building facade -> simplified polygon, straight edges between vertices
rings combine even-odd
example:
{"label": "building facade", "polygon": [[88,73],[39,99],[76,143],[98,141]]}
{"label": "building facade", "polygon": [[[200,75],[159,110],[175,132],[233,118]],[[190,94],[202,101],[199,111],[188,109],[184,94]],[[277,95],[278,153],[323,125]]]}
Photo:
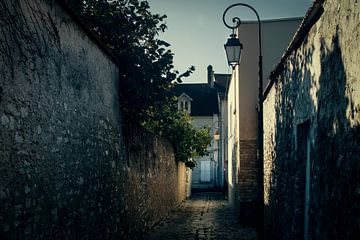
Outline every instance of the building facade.
{"label": "building facade", "polygon": [[224,188],[224,193],[227,198],[227,166],[228,162],[227,151],[228,137],[227,133],[228,123],[227,117],[228,117],[227,111],[227,107],[226,90],[231,78],[231,74],[224,74],[214,73],[209,65],[208,70],[209,77],[214,80],[214,88],[217,90],[219,102],[219,112],[218,131],[217,131],[219,138],[219,157],[222,161],[219,161],[219,173],[218,171],[219,179],[219,187]]}
{"label": "building facade", "polygon": [[201,157],[197,157],[194,159],[197,163],[195,167],[192,170],[191,184],[193,190],[198,190],[213,189],[219,187],[219,162],[222,161],[219,156],[219,140],[216,133],[219,128],[219,104],[217,91],[214,87],[213,81],[208,83],[194,84],[180,84],[175,87],[175,93],[178,98],[178,105],[179,109],[186,112],[191,116],[192,124],[195,128],[209,127],[212,138],[211,144],[208,147],[208,155]]}
{"label": "building facade", "polygon": [[[237,33],[244,48],[241,58],[241,63],[237,66],[233,72],[231,80],[226,91],[227,107],[228,142],[227,146],[228,168],[227,174],[229,198],[230,205],[239,216],[242,223],[252,223],[256,221],[256,201],[258,197],[257,164],[257,123],[258,69],[258,60],[259,52],[257,39],[258,39],[258,22],[249,21],[241,24],[237,30]],[[268,77],[273,66],[277,64],[281,58],[282,53],[284,52],[295,31],[301,22],[301,18],[286,19],[266,20],[261,22],[262,28],[263,66],[264,85],[266,85]]]}

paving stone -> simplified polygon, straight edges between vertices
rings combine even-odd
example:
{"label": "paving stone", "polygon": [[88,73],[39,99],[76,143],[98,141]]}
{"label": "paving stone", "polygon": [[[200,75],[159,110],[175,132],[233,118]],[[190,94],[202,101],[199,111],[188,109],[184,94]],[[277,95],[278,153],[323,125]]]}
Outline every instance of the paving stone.
{"label": "paving stone", "polygon": [[228,202],[222,199],[222,193],[211,192],[209,193],[195,193],[190,200],[185,201],[179,209],[170,215],[168,219],[165,220],[156,227],[148,234],[143,238],[147,240],[159,240],[164,239],[168,240],[183,239],[204,239],[225,240],[229,239],[248,240],[256,240],[256,229],[251,227],[242,226],[232,213],[228,206]]}

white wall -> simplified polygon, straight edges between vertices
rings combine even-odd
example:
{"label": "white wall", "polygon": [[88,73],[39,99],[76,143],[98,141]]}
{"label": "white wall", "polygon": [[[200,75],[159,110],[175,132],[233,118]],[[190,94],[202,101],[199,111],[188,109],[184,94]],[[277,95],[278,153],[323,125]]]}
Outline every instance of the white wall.
{"label": "white wall", "polygon": [[[214,141],[213,134],[214,136],[214,132],[218,127],[218,115],[214,114],[213,116],[192,116],[192,125],[196,128],[200,128],[205,126],[210,127],[210,134],[212,138],[211,144],[208,146],[208,150],[209,154],[206,156],[193,158],[197,161],[197,165],[193,168],[192,173],[192,186],[194,189],[211,188],[215,187],[218,183],[218,165],[219,157],[218,150],[219,146],[218,145],[218,141]],[[206,183],[201,183],[201,162],[210,161],[210,182]]]}
{"label": "white wall", "polygon": [[239,141],[238,137],[239,137],[238,131],[239,131],[238,121],[239,117],[239,103],[238,74],[238,70],[235,70],[230,81],[227,93],[227,155],[228,162],[227,169],[228,193],[228,197],[230,205],[234,207],[236,200],[236,188],[236,174],[238,167],[237,162],[239,147],[238,148]]}
{"label": "white wall", "polygon": [[225,99],[220,101],[220,111],[221,111],[219,123],[220,140],[219,141],[219,174],[218,172],[219,180],[219,187],[224,187],[224,180],[225,182],[224,176],[225,178],[224,171],[227,166],[227,155],[228,155],[227,151],[227,147],[228,143],[227,144],[228,138],[227,131],[228,123],[227,100]]}

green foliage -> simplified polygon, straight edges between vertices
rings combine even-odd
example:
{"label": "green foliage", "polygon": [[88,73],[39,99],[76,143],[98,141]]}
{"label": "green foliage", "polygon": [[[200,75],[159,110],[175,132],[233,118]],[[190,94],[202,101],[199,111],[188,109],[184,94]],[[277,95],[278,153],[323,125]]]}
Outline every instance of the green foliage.
{"label": "green foliage", "polygon": [[196,129],[192,126],[190,118],[188,114],[178,111],[174,105],[167,105],[158,112],[154,111],[148,114],[154,117],[149,119],[143,123],[144,127],[168,139],[171,143],[174,149],[176,159],[185,162],[186,166],[193,168],[196,164],[192,157],[203,156],[207,154],[207,146],[211,143],[210,129],[207,127]]}
{"label": "green foliage", "polygon": [[173,54],[168,48],[170,44],[158,38],[159,33],[164,32],[167,27],[163,22],[166,17],[165,15],[151,14],[148,1],[136,0],[67,0],[70,4],[83,20],[83,21],[116,56],[120,64],[120,99],[125,125],[136,123],[140,124],[171,141],[175,151],[176,159],[186,162],[188,166],[194,166],[190,159],[195,155],[204,155],[210,140],[208,129],[195,130],[191,125],[189,117],[178,112],[175,105],[172,89],[177,82],[181,82],[181,78],[187,77],[196,69],[192,65],[187,71],[181,74],[173,68]]}
{"label": "green foliage", "polygon": [[162,40],[158,39],[158,34],[165,31],[166,26],[163,22],[167,15],[152,14],[149,10],[149,5],[147,1],[131,0],[116,0],[112,1],[104,0],[69,0],[72,6],[82,18],[84,22],[100,39],[107,47],[113,51],[119,60],[121,69],[121,79],[120,84],[122,109],[125,115],[125,120],[132,123],[136,122],[140,123],[147,119],[147,109],[152,108],[158,108],[172,98],[171,90],[175,82],[181,82],[181,78],[189,76],[195,69],[192,65],[185,73],[181,74],[173,68],[173,54],[168,48],[170,44]]}

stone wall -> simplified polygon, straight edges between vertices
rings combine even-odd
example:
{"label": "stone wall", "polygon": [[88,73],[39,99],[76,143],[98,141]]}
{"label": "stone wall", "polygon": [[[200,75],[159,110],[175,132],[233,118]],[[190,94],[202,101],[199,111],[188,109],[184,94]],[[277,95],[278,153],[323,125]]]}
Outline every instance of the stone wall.
{"label": "stone wall", "polygon": [[276,85],[271,88],[266,97],[263,104],[264,108],[263,107],[264,123],[264,180],[264,204],[265,208],[267,208],[269,204],[269,198],[272,173],[272,162],[274,161],[276,152],[275,151],[275,131],[276,127],[275,120],[276,122],[275,105],[275,101]]}
{"label": "stone wall", "polygon": [[123,200],[125,203],[125,217],[121,219],[122,223],[121,226],[125,226],[124,231],[128,231],[127,236],[130,239],[141,238],[141,234],[151,228],[163,218],[167,216],[170,210],[179,205],[186,197],[187,186],[186,185],[186,168],[183,162],[176,163],[172,148],[169,143],[140,128],[133,127],[126,139],[127,148],[129,149],[126,164],[123,175],[124,177],[121,183],[121,189],[124,189]]}
{"label": "stone wall", "polygon": [[[360,228],[360,163],[359,159],[360,149],[360,69],[357,65],[360,61],[359,45],[360,27],[360,6],[357,1],[339,0],[335,1],[316,1],[315,5],[324,7],[314,8],[307,16],[307,22],[323,11],[321,17],[311,28],[303,40],[288,56],[277,70],[279,73],[264,103],[265,129],[265,160],[264,165],[265,175],[266,235],[268,239],[357,239]],[[301,32],[307,31],[301,28]]]}
{"label": "stone wall", "polygon": [[126,151],[122,130],[119,103],[119,71],[115,61],[102,45],[94,39],[59,1],[43,0],[0,0],[0,203],[0,239],[109,239],[139,239],[142,233],[162,218],[185,198],[185,166],[175,162],[171,147],[164,141],[140,129],[130,129],[127,141],[130,151]]}

